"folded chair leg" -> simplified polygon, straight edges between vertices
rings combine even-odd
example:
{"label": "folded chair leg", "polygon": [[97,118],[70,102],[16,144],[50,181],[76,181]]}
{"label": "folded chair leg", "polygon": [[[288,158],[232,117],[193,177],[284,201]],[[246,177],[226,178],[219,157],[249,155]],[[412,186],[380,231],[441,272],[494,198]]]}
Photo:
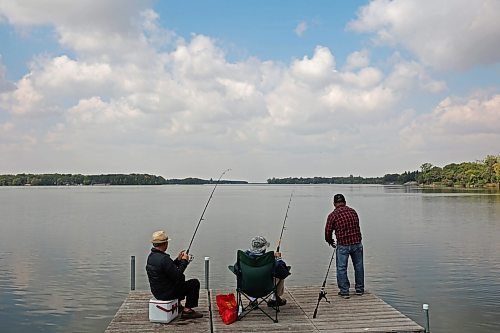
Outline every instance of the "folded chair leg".
{"label": "folded chair leg", "polygon": [[271,294],[266,297],[262,297],[259,302],[259,298],[256,299],[257,304],[253,306],[249,304],[248,306],[244,307],[243,308],[242,301],[242,295],[246,298],[251,302],[251,300],[246,294],[242,293],[237,293],[237,306],[241,305],[242,306],[242,310],[241,314],[238,314],[237,319],[237,320],[241,320],[242,319],[247,315],[254,310],[259,310],[276,324],[278,322],[278,318],[279,306],[273,307],[272,308],[275,312],[275,318],[272,317],[269,313],[262,309],[262,304],[265,303],[267,304],[267,300]]}
{"label": "folded chair leg", "polygon": [[242,313],[239,312],[240,306],[242,309],[242,306],[241,293],[237,292],[237,320],[240,320],[242,318],[241,315]]}

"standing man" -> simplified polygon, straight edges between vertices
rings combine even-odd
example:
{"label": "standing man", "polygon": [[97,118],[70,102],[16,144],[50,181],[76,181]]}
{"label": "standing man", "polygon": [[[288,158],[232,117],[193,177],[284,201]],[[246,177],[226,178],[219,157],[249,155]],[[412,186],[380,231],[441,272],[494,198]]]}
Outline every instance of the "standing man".
{"label": "standing man", "polygon": [[[359,223],[358,215],[354,209],[347,206],[345,198],[342,194],[336,194],[333,200],[333,204],[335,208],[328,216],[325,228],[325,239],[328,244],[336,249],[336,261],[337,283],[340,290],[338,294],[345,299],[349,298],[349,292],[350,284],[347,273],[348,260],[350,255],[353,263],[355,275],[355,287],[356,295],[363,295],[364,289],[363,246],[361,242],[362,238]],[[337,247],[332,237],[333,231],[335,231],[335,236],[337,240]]]}
{"label": "standing man", "polygon": [[179,304],[182,299],[186,298],[185,306],[182,311],[181,318],[186,319],[192,319],[204,317],[201,313],[194,311],[193,308],[198,306],[200,283],[198,279],[191,279],[186,281],[183,273],[189,263],[189,256],[183,251],[180,252],[175,260],[171,259],[169,254],[165,252],[168,249],[169,239],[167,235],[164,231],[157,231],[152,234],[152,242],[153,246],[147,260],[146,269],[150,285],[151,292],[157,300],[168,300],[179,299]]}

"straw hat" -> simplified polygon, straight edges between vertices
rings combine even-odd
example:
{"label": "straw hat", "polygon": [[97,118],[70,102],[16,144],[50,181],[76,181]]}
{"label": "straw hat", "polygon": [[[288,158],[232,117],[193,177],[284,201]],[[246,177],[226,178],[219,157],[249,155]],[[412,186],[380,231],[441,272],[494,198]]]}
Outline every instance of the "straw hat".
{"label": "straw hat", "polygon": [[164,243],[170,240],[165,232],[166,231],[161,230],[160,231],[156,231],[152,234],[152,238],[151,243],[156,244]]}

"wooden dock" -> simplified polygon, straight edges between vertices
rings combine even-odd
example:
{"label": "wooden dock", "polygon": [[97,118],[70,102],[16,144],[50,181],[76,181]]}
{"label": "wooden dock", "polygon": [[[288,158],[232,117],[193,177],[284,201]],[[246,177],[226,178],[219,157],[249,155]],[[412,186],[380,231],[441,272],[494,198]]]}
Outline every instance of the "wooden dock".
{"label": "wooden dock", "polygon": [[214,332],[345,332],[349,333],[360,332],[424,332],[423,328],[373,294],[368,292],[361,296],[352,295],[350,299],[343,299],[336,295],[336,288],[332,286],[327,288],[329,303],[322,300],[319,307],[317,318],[312,318],[320,287],[287,287],[284,296],[288,301],[286,305],[280,308],[278,318],[279,322],[275,323],[258,311],[253,311],[241,320],[226,326],[221,320],[215,302],[215,295],[220,294],[235,293],[235,290],[211,290],[212,315],[210,317],[207,290],[200,290],[200,299],[199,306],[196,310],[204,314],[204,318],[193,320],[183,320],[178,318],[168,324],[150,323],[148,317],[148,301],[151,297],[150,291],[132,291],[120,308],[104,333],[145,332],[210,332],[210,318],[212,322]]}

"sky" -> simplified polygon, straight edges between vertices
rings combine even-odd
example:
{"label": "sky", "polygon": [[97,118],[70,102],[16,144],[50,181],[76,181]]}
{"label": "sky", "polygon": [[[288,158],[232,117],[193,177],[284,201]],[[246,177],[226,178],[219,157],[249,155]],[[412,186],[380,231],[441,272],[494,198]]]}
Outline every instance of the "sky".
{"label": "sky", "polygon": [[469,0],[277,1],[191,1],[85,0],[80,2],[59,0],[0,0],[0,174],[33,173],[148,173],[170,178],[217,178],[225,169],[232,168],[225,178],[261,182],[273,177],[356,176],[370,177],[416,170],[425,162],[440,166],[455,162],[482,160],[487,155],[500,155],[500,0]]}

